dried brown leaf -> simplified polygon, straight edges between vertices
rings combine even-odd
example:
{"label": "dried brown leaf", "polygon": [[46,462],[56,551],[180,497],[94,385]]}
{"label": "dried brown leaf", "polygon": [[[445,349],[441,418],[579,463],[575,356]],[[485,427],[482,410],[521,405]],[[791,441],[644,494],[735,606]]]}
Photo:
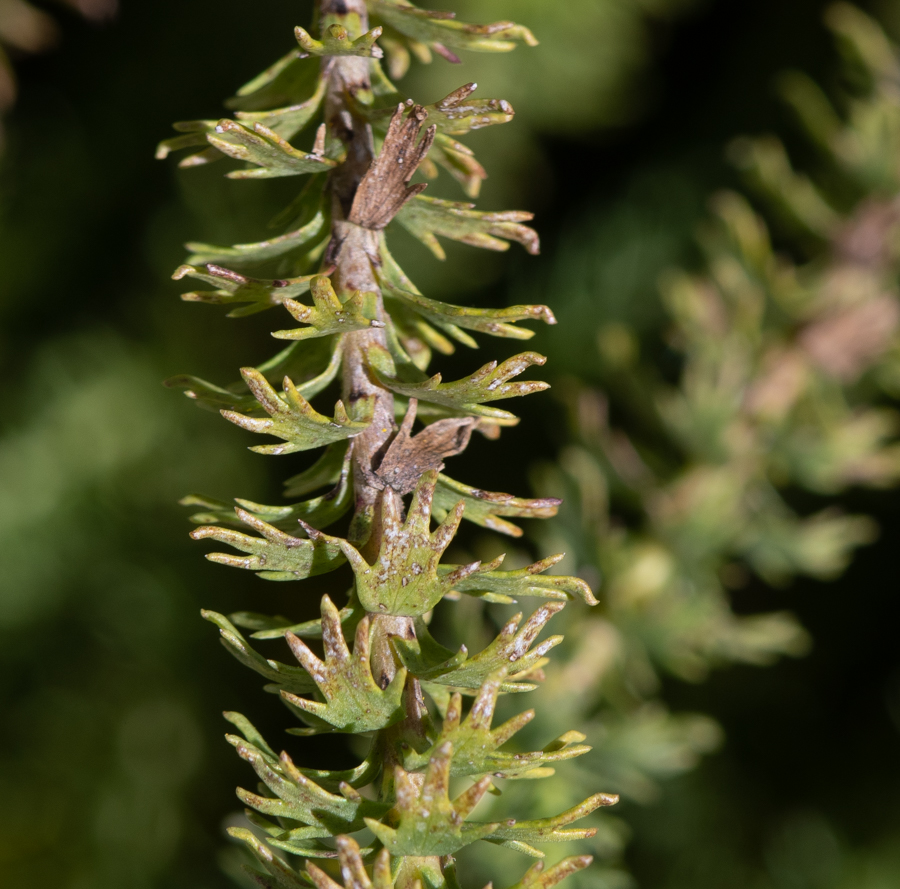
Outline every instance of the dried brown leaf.
{"label": "dried brown leaf", "polygon": [[430,470],[440,470],[444,468],[444,458],[461,453],[467,446],[476,422],[473,417],[444,419],[431,424],[415,436],[411,435],[417,408],[417,400],[412,398],[402,424],[374,475],[378,488],[388,485],[398,493],[405,494],[413,491],[422,474]]}
{"label": "dried brown leaf", "polygon": [[400,104],[393,115],[380,154],[375,159],[358,187],[348,219],[352,223],[368,229],[377,230],[385,228],[407,201],[424,190],[426,184],[408,185],[409,181],[427,154],[434,140],[436,128],[430,125],[420,140],[421,129],[428,113],[416,105],[404,119],[405,105]]}

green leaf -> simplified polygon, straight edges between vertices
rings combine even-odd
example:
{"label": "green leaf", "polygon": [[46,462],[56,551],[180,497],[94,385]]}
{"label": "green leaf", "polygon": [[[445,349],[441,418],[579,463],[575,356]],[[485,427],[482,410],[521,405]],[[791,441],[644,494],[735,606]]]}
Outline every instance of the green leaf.
{"label": "green leaf", "polygon": [[538,609],[520,629],[523,614],[518,614],[509,620],[495,639],[481,652],[470,658],[465,645],[455,654],[439,645],[430,637],[424,624],[417,624],[415,640],[394,639],[393,644],[400,660],[412,675],[428,682],[460,689],[481,689],[490,676],[500,669],[510,669],[510,674],[500,687],[503,692],[529,691],[537,686],[524,681],[547,662],[546,653],[562,641],[562,636],[551,636],[533,649],[532,645],[549,619],[564,607],[564,603],[550,602]]}
{"label": "green leaf", "polygon": [[[476,159],[472,150],[458,141],[445,134],[437,134],[427,160],[444,169],[460,184],[466,196],[473,199],[479,196],[482,183],[488,175],[484,168]],[[436,169],[430,170],[424,163],[421,168],[424,174],[433,178],[438,174]]]}
{"label": "green leaf", "polygon": [[461,520],[462,508],[454,509],[432,535],[430,531],[432,497],[438,473],[434,470],[423,474],[414,492],[405,521],[403,521],[403,499],[390,487],[385,488],[382,507],[383,536],[376,561],[370,566],[353,545],[346,541],[338,542],[355,572],[357,596],[369,613],[411,616],[421,615],[431,610],[452,587],[454,583],[478,568],[479,562],[459,567],[442,578],[438,575],[437,568],[441,556],[452,540]]}
{"label": "green leaf", "polygon": [[274,581],[300,580],[332,571],[344,563],[345,559],[339,547],[308,525],[305,529],[309,535],[309,539],[293,537],[258,519],[241,509],[236,509],[236,513],[241,521],[258,532],[262,537],[255,537],[227,528],[215,526],[204,526],[196,529],[190,534],[194,540],[210,538],[233,547],[249,556],[244,557],[223,553],[211,553],[206,556],[208,560],[224,565],[258,572],[262,579]]}
{"label": "green leaf", "polygon": [[510,668],[505,666],[490,675],[482,686],[465,719],[461,721],[462,697],[458,692],[453,695],[439,735],[432,748],[424,753],[410,752],[404,757],[403,766],[410,771],[422,769],[444,743],[451,743],[455,752],[451,765],[451,776],[489,775],[500,778],[532,778],[553,775],[552,764],[587,753],[591,748],[580,743],[586,736],[576,732],[570,732],[550,744],[545,750],[529,753],[504,752],[499,749],[517,732],[533,719],[535,711],[529,710],[514,717],[495,729],[491,727],[499,695]]}
{"label": "green leaf", "polygon": [[465,485],[442,474],[439,478],[434,497],[434,514],[441,518],[461,499],[465,504],[464,518],[486,528],[514,537],[521,537],[523,533],[520,528],[500,517],[529,518],[547,518],[555,516],[562,501],[555,498],[541,498],[537,499],[519,498],[500,492],[490,492]]}
{"label": "green leaf", "polygon": [[590,865],[593,859],[591,855],[584,855],[565,858],[545,871],[543,861],[538,861],[528,870],[521,880],[509,889],[551,889],[565,878]]}
{"label": "green leaf", "polygon": [[566,842],[594,837],[597,828],[566,829],[566,826],[589,815],[598,808],[615,805],[619,800],[619,796],[603,793],[597,793],[578,805],[554,817],[524,821],[502,821],[490,841],[541,859],[544,854],[533,847],[533,843]]}
{"label": "green leaf", "polygon": [[[301,768],[300,772],[325,790],[339,791],[342,785],[348,785],[353,788],[366,786],[374,780],[381,769],[382,753],[380,745],[375,743],[366,758],[356,769],[332,771]],[[278,758],[276,753],[265,741],[257,729],[241,714],[226,711],[224,715],[227,720],[238,728],[247,741],[274,759]],[[283,834],[283,829],[278,829],[278,835]]]}
{"label": "green leaf", "polygon": [[256,123],[251,127],[227,118],[219,121],[214,132],[206,136],[211,145],[230,157],[255,165],[260,168],[231,171],[227,176],[234,179],[251,179],[283,177],[322,172],[337,166],[337,162],[324,156],[324,130],[317,136],[316,145],[311,153],[302,152],[293,148],[288,141],[261,123]]}
{"label": "green leaf", "polygon": [[[300,80],[303,86],[299,93],[283,96],[281,100],[292,102],[285,107],[273,108],[273,101],[254,106],[267,109],[260,111],[237,111],[235,117],[252,128],[258,123],[284,140],[292,140],[318,114],[326,91],[327,79],[319,77],[311,84],[308,70]],[[183,158],[178,165],[182,168],[190,168],[222,159],[227,155],[216,147],[210,147],[209,136],[214,135],[222,120],[197,120],[174,123],[173,128],[183,134],[161,142],[157,147],[156,159],[164,159],[173,152],[188,148],[204,146],[204,150]],[[304,94],[310,86],[314,92],[302,101],[296,101],[296,96]],[[243,103],[239,102],[230,106],[236,107]]]}
{"label": "green leaf", "polygon": [[[557,320],[548,306],[532,305],[515,306],[503,309],[480,309],[456,306],[430,299],[422,295],[402,271],[390,254],[386,252],[382,254],[383,264],[377,272],[379,283],[386,298],[400,302],[456,338],[461,327],[497,336],[527,339],[533,337],[533,332],[514,327],[512,323],[522,320],[541,320],[548,324],[555,325]],[[461,340],[468,345],[474,344],[470,338]]]}
{"label": "green leaf", "polygon": [[[349,453],[345,452],[340,474],[334,489],[320,496],[307,501],[283,506],[269,506],[238,498],[234,500],[242,510],[253,517],[281,530],[294,529],[299,521],[320,530],[336,521],[349,510],[353,502]],[[202,506],[204,510],[191,516],[190,521],[200,524],[220,523],[236,525],[242,522],[235,514],[234,507],[227,503],[194,495],[181,501],[181,505]]]}
{"label": "green leaf", "polygon": [[371,671],[369,638],[370,621],[367,615],[358,623],[352,655],[345,641],[339,612],[326,594],[321,602],[322,626],[325,661],[320,661],[297,635],[287,632],[286,639],[294,655],[313,679],[325,702],[310,700],[285,691],[282,696],[287,702],[300,710],[304,718],[313,717],[313,726],[324,724],[339,731],[355,733],[380,730],[401,720],[405,713],[402,700],[407,670],[400,668],[388,686],[382,689],[376,682]]}
{"label": "green leaf", "polygon": [[[250,612],[235,612],[228,617],[234,625],[246,629],[253,630],[251,638],[260,640],[275,639],[284,639],[285,633],[290,632],[299,637],[321,639],[322,635],[321,618],[298,623],[284,616],[271,616]],[[358,602],[354,600],[339,612],[342,625],[352,633],[365,614]]]}
{"label": "green leaf", "polygon": [[[456,352],[453,343],[416,313],[401,303],[396,302],[391,306],[388,316],[392,323],[388,325],[389,338],[388,347],[400,378],[413,377],[413,382],[420,382],[430,362],[432,349],[446,355]],[[473,338],[457,327],[451,334],[453,338],[471,348],[478,348],[478,343]],[[404,365],[409,365],[416,368],[415,374],[404,373]],[[392,343],[390,333],[396,334]],[[412,354],[418,359],[413,361]]]}
{"label": "green leaf", "polygon": [[293,298],[307,292],[314,275],[270,281],[259,278],[251,278],[213,263],[209,263],[202,267],[187,265],[178,266],[171,279],[178,282],[187,276],[211,285],[217,289],[193,291],[180,295],[185,302],[200,302],[218,306],[244,306],[230,312],[227,317],[236,318],[256,314],[283,304],[285,300]]}
{"label": "green leaf", "polygon": [[[385,297],[399,301],[453,336],[459,338],[458,326],[495,336],[529,340],[535,332],[514,327],[513,323],[523,320],[542,320],[549,324],[555,324],[556,320],[549,308],[541,305],[515,306],[503,309],[481,309],[457,306],[429,299],[417,293],[386,288],[384,292]],[[463,343],[468,345],[472,342],[467,339]]]}
{"label": "green leaf", "polygon": [[309,61],[300,48],[292,50],[263,72],[243,86],[234,97],[226,102],[226,106],[232,109],[242,109],[248,111],[261,110],[291,105],[303,101],[314,92],[321,77],[320,65],[313,61]]}
{"label": "green leaf", "polygon": [[[486,570],[476,572],[455,584],[454,591],[469,594],[489,593],[501,597],[508,603],[514,603],[517,597],[537,597],[564,601],[578,598],[590,605],[598,604],[588,584],[577,577],[555,575],[539,576],[563,559],[565,554],[557,554],[520,569],[509,571]],[[455,566],[441,565],[438,571],[450,573]],[[492,565],[501,563],[496,560]]]}
{"label": "green leaf", "polygon": [[285,490],[284,495],[288,497],[299,496],[309,493],[327,485],[335,485],[343,476],[347,442],[338,442],[328,447],[323,455],[308,469],[288,479],[285,483]]}
{"label": "green leaf", "polygon": [[172,128],[183,134],[160,142],[156,150],[155,158],[159,160],[165,159],[172,153],[183,149],[203,146],[204,150],[186,157],[179,162],[179,168],[189,168],[222,159],[224,155],[216,149],[210,147],[206,136],[215,130],[218,120],[196,120],[192,121],[175,122]]}
{"label": "green leaf", "polygon": [[[217,412],[224,410],[252,411],[257,405],[256,399],[251,395],[242,382],[233,387],[224,388],[195,376],[183,374],[172,377],[166,380],[164,384],[167,388],[178,389],[182,390],[185,396],[196,402],[200,407]],[[182,505],[203,505],[199,503],[187,503],[183,502]],[[233,391],[239,387],[243,391]]]}
{"label": "green leaf", "polygon": [[257,369],[243,368],[241,373],[260,406],[267,412],[269,418],[254,418],[228,410],[221,411],[224,417],[244,429],[261,434],[271,434],[285,441],[284,445],[253,446],[251,450],[262,454],[282,455],[324,446],[357,435],[365,429],[371,421],[373,406],[371,400],[357,402],[357,417],[350,418],[339,400],[336,405],[334,419],[324,416],[315,411],[289,378],[285,377],[283,384],[284,398],[279,397],[273,388]]}
{"label": "green leaf", "polygon": [[266,690],[277,690],[286,689],[298,693],[307,693],[314,690],[315,684],[305,670],[265,658],[249,645],[244,638],[227,618],[213,611],[203,610],[202,617],[219,627],[222,644],[239,661],[261,675],[272,683]]}
{"label": "green leaf", "polygon": [[463,847],[493,834],[500,826],[495,823],[473,823],[465,820],[491,784],[490,777],[482,779],[454,800],[449,799],[450,764],[453,753],[453,744],[444,742],[430,759],[421,785],[399,765],[395,767],[395,782],[396,804],[386,817],[392,826],[369,817],[364,822],[392,856],[414,856],[418,857],[450,855]]}
{"label": "green leaf", "polygon": [[[341,365],[342,353],[339,339],[328,342],[324,341],[304,345],[302,351],[297,348],[299,344],[293,343],[272,359],[256,369],[264,375],[272,375],[277,372],[289,375],[294,379],[307,378],[296,386],[297,390],[304,398],[309,399],[320,393],[334,380]],[[184,394],[202,407],[213,411],[231,410],[249,413],[258,408],[258,402],[243,379],[223,388],[191,375],[178,375],[165,381],[166,387],[184,390]]]}
{"label": "green leaf", "polygon": [[353,832],[363,827],[363,817],[380,815],[388,808],[386,804],[329,793],[301,772],[285,752],[279,758],[236,735],[228,735],[227,739],[236,749],[239,755],[253,767],[260,779],[276,798],[268,798],[239,788],[237,793],[242,802],[264,815],[290,819],[304,826],[288,830],[282,838],[287,840],[312,839]]}
{"label": "green leaf", "polygon": [[329,526],[347,513],[353,503],[349,451],[344,458],[341,474],[335,487],[321,496],[302,502],[280,507],[267,506],[240,499],[236,501],[241,507],[250,512],[256,517],[276,526],[292,527],[300,521],[318,530]]}
{"label": "green leaf", "polygon": [[510,103],[502,99],[470,99],[478,85],[474,83],[468,83],[452,92],[440,101],[423,107],[428,115],[426,119],[428,125],[436,125],[438,133],[457,136],[466,134],[474,130],[511,121],[515,113]]}
{"label": "green leaf", "polygon": [[536,231],[520,223],[533,219],[533,214],[521,211],[485,212],[474,211],[473,204],[450,201],[418,195],[404,205],[396,215],[396,219],[416,238],[426,245],[439,260],[447,257],[436,236],[441,236],[477,247],[503,252],[509,248],[509,241],[519,241],[533,256],[539,252],[539,240]]}
{"label": "green leaf", "polygon": [[[250,810],[244,810],[248,821],[268,835],[264,842],[249,830],[242,828],[227,828],[229,836],[247,843],[257,860],[265,866],[265,862],[260,852],[264,849],[271,853],[271,848],[287,851],[294,855],[307,858],[336,859],[338,856],[336,851],[319,839],[297,839],[286,841],[278,839],[286,833],[279,825]],[[279,867],[286,870],[277,873],[278,880],[291,879],[301,879],[299,884],[289,883],[288,886],[300,885],[305,889],[309,889],[309,883],[304,877],[293,872],[287,873],[288,865],[282,861]],[[245,871],[250,874],[259,885],[281,889],[283,883],[266,881],[273,875],[270,869],[267,876],[260,875],[245,866]],[[253,845],[258,845],[259,851],[252,849]]]}
{"label": "green leaf", "polygon": [[244,865],[244,870],[256,884],[264,889],[309,889],[309,884],[301,873],[295,870],[280,857],[274,853],[271,847],[246,828],[231,827],[226,830],[231,837],[244,843],[257,862],[265,869],[263,873]]}
{"label": "green leaf", "polygon": [[[354,788],[364,787],[372,783],[381,771],[383,751],[377,740],[373,745],[366,759],[356,769],[346,770],[317,770],[305,768],[300,770],[306,775],[327,789],[333,788],[339,790],[343,784]],[[292,733],[294,729],[287,729],[288,733]]]}
{"label": "green leaf", "polygon": [[548,389],[550,385],[541,381],[507,382],[534,365],[542,366],[547,360],[535,352],[526,352],[512,357],[501,363],[492,360],[466,378],[444,384],[440,372],[423,382],[411,383],[396,379],[393,361],[387,351],[373,346],[367,353],[373,371],[384,386],[401,395],[442,406],[463,414],[487,417],[496,422],[508,423],[517,422],[517,418],[509,412],[483,406],[487,402],[521,396]]}
{"label": "green leaf", "polygon": [[282,304],[310,290],[310,283],[316,276],[310,275],[289,279],[267,280],[248,277],[210,262],[203,267],[181,265],[172,276],[173,280],[181,280],[187,276],[214,286],[216,290],[194,291],[182,294],[182,300],[213,305],[237,306],[226,316],[232,318],[248,316]]}
{"label": "green leaf", "polygon": [[300,393],[306,398],[310,398],[322,391],[333,381],[341,364],[342,357],[341,342],[339,338],[328,341],[317,341],[301,345],[297,343],[290,344],[276,355],[258,366],[257,370],[267,376],[290,376]]}
{"label": "green leaf", "polygon": [[344,884],[339,884],[313,864],[307,864],[307,873],[310,880],[317,889],[392,889],[394,882],[391,871],[390,855],[387,849],[382,849],[375,858],[371,879],[367,873],[359,846],[351,837],[339,836],[334,840],[337,846],[341,876]]}
{"label": "green leaf", "polygon": [[332,56],[353,56],[380,59],[384,56],[382,50],[376,45],[376,41],[383,33],[383,27],[377,27],[352,40],[349,33],[343,25],[335,23],[325,28],[322,41],[317,40],[301,27],[295,27],[295,36],[302,49],[306,54],[319,57]]}
{"label": "green leaf", "polygon": [[240,731],[247,741],[254,745],[274,758],[278,757],[274,751],[267,743],[261,734],[251,722],[246,717],[239,713],[230,711],[223,712],[223,715],[226,720],[233,725]]}
{"label": "green leaf", "polygon": [[187,261],[190,265],[203,265],[209,263],[227,263],[231,265],[257,265],[279,258],[308,246],[316,239],[328,235],[326,214],[319,207],[311,220],[297,229],[274,238],[259,242],[223,247],[194,242],[190,242],[185,246],[192,252]]}
{"label": "green leaf", "polygon": [[342,301],[338,298],[328,278],[324,276],[316,276],[311,279],[310,288],[314,303],[312,308],[292,299],[284,300],[284,306],[296,320],[309,326],[305,328],[275,331],[272,335],[276,338],[296,341],[372,328],[383,328],[385,323],[377,318],[378,306],[377,293],[357,291],[349,295]]}
{"label": "green leaf", "polygon": [[506,21],[478,25],[456,21],[453,13],[436,12],[417,8],[404,0],[366,0],[370,11],[407,37],[433,47],[455,60],[452,50],[460,50],[490,52],[504,52],[512,50],[521,42],[534,47],[538,43],[527,27]]}

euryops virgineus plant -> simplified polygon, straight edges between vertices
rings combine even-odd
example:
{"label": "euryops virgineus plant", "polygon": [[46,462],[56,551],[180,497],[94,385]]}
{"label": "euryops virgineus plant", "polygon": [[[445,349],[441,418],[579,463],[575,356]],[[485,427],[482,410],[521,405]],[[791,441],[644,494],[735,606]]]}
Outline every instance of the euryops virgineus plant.
{"label": "euryops virgineus plant", "polygon": [[[279,617],[206,612],[231,654],[263,676],[302,725],[294,733],[340,732],[366,736],[369,753],[350,771],[317,771],[270,747],[244,715],[226,714],[239,733],[227,737],[261,780],[261,792],[237,791],[255,830],[232,828],[256,858],[252,876],[263,887],[334,887],[338,874],[346,889],[456,886],[453,855],[481,839],[540,858],[536,844],[589,837],[594,831],[568,825],[617,798],[600,793],[554,818],[479,822],[469,815],[498,779],[545,777],[556,763],[586,752],[583,735],[570,731],[538,752],[508,752],[504,745],[535,715],[529,710],[496,727],[492,723],[499,695],[530,691],[559,636],[534,644],[545,623],[571,598],[595,602],[581,579],[544,574],[560,557],[504,572],[502,559],[453,566],[440,560],[464,519],[517,537],[511,518],[552,516],[560,501],[523,499],[476,489],[443,474],[444,460],[463,451],[474,432],[493,438],[518,420],[493,402],[546,389],[545,383],[512,380],[545,358],[531,351],[489,363],[457,382],[427,373],[432,351],[452,352],[452,340],[473,347],[472,332],[527,339],[519,320],[555,321],[545,305],[485,310],[448,305],[420,294],[389,253],[385,233],[398,223],[442,258],[438,236],[498,251],[517,241],[534,254],[539,244],[526,212],[479,213],[466,204],[424,197],[425,183],[409,184],[417,170],[432,177],[445,168],[473,195],[485,173],[457,136],[513,117],[506,101],[473,98],[475,84],[466,84],[435,104],[421,106],[403,98],[381,69],[382,43],[400,66],[406,56],[437,53],[454,61],[459,50],[504,51],[535,40],[526,28],[506,22],[476,26],[394,0],[320,0],[316,36],[297,27],[298,47],[244,87],[230,103],[235,119],[178,124],[183,135],[163,145],[159,153],[196,146],[183,167],[232,158],[244,163],[229,178],[308,177],[301,189],[288,181],[282,234],[257,243],[223,247],[197,244],[175,278],[194,278],[215,288],[186,294],[185,299],[224,305],[234,318],[273,308],[300,324],[273,333],[287,347],[258,368],[242,368],[243,381],[223,388],[186,376],[170,382],[243,429],[279,439],[252,449],[268,456],[324,449],[315,463],[286,482],[290,498],[326,493],[282,507],[239,500],[237,508],[195,496],[186,502],[203,508],[192,536],[230,545],[243,555],[213,553],[208,558],[277,581],[300,581],[350,565],[354,584],[343,607],[324,595],[319,620],[296,623]],[[483,652],[449,651],[428,633],[429,614],[442,600],[464,594],[502,603],[532,597],[545,600],[527,620],[515,616]],[[516,886],[549,887],[591,861],[580,855],[544,870],[538,862]],[[260,654],[242,631],[255,640],[285,639],[297,663],[283,663]],[[340,386],[340,400],[323,414],[309,402]],[[450,779],[463,779],[465,790],[451,799]],[[320,639],[325,655],[315,655],[306,641]],[[342,522],[343,537],[323,530]],[[353,836],[367,829],[364,848]]]}

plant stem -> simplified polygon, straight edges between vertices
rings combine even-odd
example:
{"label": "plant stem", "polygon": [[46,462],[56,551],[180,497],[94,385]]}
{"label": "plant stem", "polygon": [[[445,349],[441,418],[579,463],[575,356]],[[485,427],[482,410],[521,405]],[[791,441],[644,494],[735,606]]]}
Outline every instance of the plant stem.
{"label": "plant stem", "polygon": [[[383,322],[386,315],[373,267],[380,265],[378,233],[346,221],[355,193],[374,156],[371,126],[348,108],[346,97],[371,88],[367,58],[337,56],[327,58],[323,63],[328,79],[326,99],[326,122],[331,136],[341,139],[347,149],[347,159],[331,176],[332,218],[332,242],[328,255],[335,268],[332,278],[337,294],[360,291],[377,293],[377,316]],[[363,529],[371,528],[362,550],[367,557],[377,554],[382,539],[381,490],[371,484],[372,472],[394,429],[394,401],[392,393],[371,377],[366,365],[366,350],[372,346],[388,347],[384,328],[375,327],[343,335],[342,396],[349,411],[361,400],[374,398],[374,416],[371,425],[350,443],[356,501],[351,535],[363,536]],[[395,676],[397,667],[390,643],[391,637],[416,638],[412,618],[375,614],[372,618],[372,672],[383,689]],[[385,788],[392,787],[396,745],[407,739],[419,746],[425,738],[426,710],[419,682],[410,679],[405,694],[406,718],[400,725],[385,731]],[[323,28],[335,23],[345,26],[353,40],[368,30],[368,16],[364,0],[320,0],[320,19]]]}

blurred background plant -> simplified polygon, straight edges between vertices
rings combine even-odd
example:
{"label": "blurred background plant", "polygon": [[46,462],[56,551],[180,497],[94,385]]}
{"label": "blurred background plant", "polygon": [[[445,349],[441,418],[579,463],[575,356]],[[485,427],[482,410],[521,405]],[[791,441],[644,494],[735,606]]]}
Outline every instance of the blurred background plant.
{"label": "blurred background plant", "polygon": [[[0,0],[0,117],[9,111],[15,101],[17,91],[16,80],[13,68],[13,58],[17,55],[25,55],[45,52],[56,44],[59,36],[59,30],[52,16],[24,0]],[[59,4],[78,12],[89,20],[100,21],[111,18],[115,14],[118,4],[117,0],[58,0]],[[0,140],[2,140],[2,128],[0,128]]]}
{"label": "blurred background plant", "polygon": [[[602,778],[631,801],[597,838],[610,866],[594,885],[624,885],[621,856],[642,887],[717,889],[886,889],[900,884],[897,752],[900,744],[900,658],[896,655],[894,553],[898,522],[893,400],[898,395],[896,206],[900,74],[880,28],[846,5],[828,14],[842,54],[834,55],[818,2],[679,2],[467,0],[454,5],[462,17],[522,19],[543,41],[532,55],[467,59],[463,79],[478,80],[483,95],[507,95],[519,113],[499,147],[471,142],[489,173],[481,204],[536,209],[547,248],[537,268],[506,255],[466,258],[479,274],[462,277],[409,244],[403,267],[439,298],[490,276],[494,284],[467,298],[489,304],[548,302],[561,320],[541,341],[559,396],[523,413],[533,440],[536,488],[569,498],[551,539],[521,545],[520,559],[562,548],[605,596],[600,616],[570,610],[568,661],[548,673],[546,714],[590,723],[592,785]],[[221,658],[197,614],[201,601],[224,613],[246,604],[246,583],[276,612],[281,592],[201,563],[191,550],[176,502],[190,487],[223,497],[238,473],[260,501],[278,493],[253,455],[238,458],[215,418],[196,414],[158,383],[188,365],[213,378],[265,354],[265,325],[248,349],[227,321],[179,303],[168,277],[188,235],[238,241],[269,217],[271,191],[253,185],[258,209],[236,220],[231,189],[214,170],[177,178],[151,158],[172,117],[217,114],[220,95],[255,72],[307,10],[294,0],[268,2],[250,29],[242,2],[157,0],[153,4],[123,3],[116,26],[99,31],[65,15],[57,53],[17,60],[21,92],[0,166],[0,345],[6,410],[0,428],[0,623],[4,736],[0,746],[0,868],[10,883],[39,887],[220,887],[229,883],[211,864],[240,771],[225,744],[216,744],[215,708],[241,709],[274,738],[284,725],[267,723],[252,680]],[[521,490],[522,480],[475,445],[464,471],[485,487]],[[441,97],[459,83],[460,71],[439,60],[410,71],[417,95]],[[770,129],[784,137],[733,142],[730,151],[770,229],[735,191],[707,194],[738,182],[722,151],[736,133]],[[703,676],[726,663],[768,663],[805,650],[812,638],[813,654],[760,671],[739,667]],[[872,10],[888,29],[900,25],[900,5],[891,0]],[[783,116],[771,83],[785,68],[807,71],[777,80],[795,116]],[[873,537],[876,518],[883,532],[838,581],[856,547]],[[498,859],[464,876],[470,886],[504,864]],[[498,623],[505,607],[492,605],[482,618]],[[583,777],[566,768],[573,799]],[[465,544],[476,553],[487,544],[474,535]]]}
{"label": "blurred background plant", "polygon": [[[641,331],[641,315],[597,318],[595,369],[572,366],[573,374],[596,377],[593,387],[573,376],[560,382],[572,436],[555,461],[535,468],[535,486],[542,495],[565,498],[568,518],[542,530],[546,552],[568,551],[573,568],[600,584],[600,613],[567,615],[568,665],[550,674],[539,693],[563,723],[585,725],[596,749],[571,768],[585,779],[598,776],[628,799],[646,803],[657,795],[657,781],[690,769],[722,740],[717,724],[706,716],[669,712],[661,695],[661,671],[690,683],[705,679],[711,669],[733,663],[768,665],[781,656],[806,654],[810,637],[791,613],[754,608],[752,587],[784,588],[798,573],[829,581],[844,572],[858,546],[874,541],[878,528],[870,516],[846,514],[834,499],[852,487],[891,488],[900,479],[900,416],[889,401],[897,396],[900,248],[898,189],[900,57],[878,25],[857,8],[842,3],[828,8],[825,18],[842,52],[834,106],[811,77],[795,72],[780,76],[778,86],[815,148],[808,175],[795,172],[783,143],[774,136],[733,141],[730,154],[777,224],[778,250],[765,223],[739,192],[718,192],[710,201],[711,219],[702,221],[695,272],[667,271],[661,278],[663,325]],[[584,287],[586,237],[548,262],[546,279],[522,285],[543,298]],[[565,317],[550,337],[549,354],[565,350]],[[597,838],[599,853],[616,848],[615,832]],[[732,606],[739,589],[753,613],[742,614]]]}

